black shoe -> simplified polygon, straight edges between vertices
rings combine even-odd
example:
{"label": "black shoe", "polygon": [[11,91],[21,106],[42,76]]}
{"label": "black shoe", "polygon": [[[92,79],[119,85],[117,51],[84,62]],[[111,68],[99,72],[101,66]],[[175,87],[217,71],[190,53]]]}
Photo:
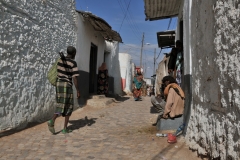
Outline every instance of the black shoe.
{"label": "black shoe", "polygon": [[154,123],[153,125],[152,123],[152,126],[156,126],[157,124],[158,123]]}

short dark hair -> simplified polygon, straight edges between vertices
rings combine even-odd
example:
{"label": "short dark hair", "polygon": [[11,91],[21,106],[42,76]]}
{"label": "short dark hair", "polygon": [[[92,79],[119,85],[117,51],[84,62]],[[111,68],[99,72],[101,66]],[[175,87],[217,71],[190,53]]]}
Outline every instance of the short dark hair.
{"label": "short dark hair", "polygon": [[162,81],[163,85],[166,81],[169,81],[171,83],[177,83],[175,79],[176,78],[174,78],[171,76],[167,76],[163,77]]}
{"label": "short dark hair", "polygon": [[72,55],[76,53],[76,48],[72,46],[68,46],[67,49],[67,53],[70,55]]}

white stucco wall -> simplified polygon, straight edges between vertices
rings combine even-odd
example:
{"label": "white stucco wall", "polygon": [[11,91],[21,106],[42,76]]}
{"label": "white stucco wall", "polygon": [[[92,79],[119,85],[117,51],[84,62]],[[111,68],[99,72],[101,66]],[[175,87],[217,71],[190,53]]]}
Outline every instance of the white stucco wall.
{"label": "white stucco wall", "polygon": [[52,116],[54,108],[55,98],[55,88],[49,84],[46,78],[47,72],[58,55],[58,51],[62,50],[66,52],[66,48],[69,44],[75,46],[76,42],[75,4],[74,0],[50,1],[37,1],[31,2],[24,0],[1,0],[0,3],[0,82],[1,86],[0,91],[0,130],[17,127],[24,127],[28,122],[39,121],[43,121]]}
{"label": "white stucco wall", "polygon": [[[106,52],[108,53],[105,58],[107,58],[105,60],[107,65],[109,76],[113,77],[114,79],[114,94],[120,94],[121,92],[120,83],[121,83],[120,79],[119,62],[118,58],[119,46],[119,42],[114,42],[116,41],[110,42],[105,40],[99,32],[94,30],[93,26],[86,20],[84,20],[80,13],[77,13],[77,24],[78,28],[77,35],[77,54],[75,59],[78,65],[78,69],[87,73],[89,73],[90,52],[91,44],[92,43],[97,46],[97,59],[96,74],[98,74],[98,69],[104,61],[104,53]],[[80,75],[80,79],[84,79],[86,77]]]}
{"label": "white stucco wall", "polygon": [[239,138],[240,130],[240,123],[239,119],[240,115],[240,94],[239,90],[240,86],[240,54],[239,39],[240,35],[239,28],[240,22],[239,18],[240,10],[239,0],[231,0],[223,1],[219,0],[199,1],[186,0],[184,7],[184,26],[185,30],[190,30],[186,33],[185,42],[189,48],[185,54],[191,55],[191,57],[184,61],[192,61],[192,67],[185,69],[185,70],[192,74],[192,88],[193,100],[191,104],[190,118],[188,124],[186,135],[187,144],[189,145],[191,149],[197,150],[199,154],[211,156],[211,158],[232,159],[238,160],[240,156],[240,142]]}
{"label": "white stucco wall", "polygon": [[155,84],[154,83],[155,87],[155,91],[154,91],[156,95],[160,95],[160,90],[162,82],[163,77],[167,76],[168,74],[169,76],[168,71],[168,62],[170,57],[168,57],[164,56],[162,60],[159,62],[158,67],[156,71]]}
{"label": "white stucco wall", "polygon": [[[103,61],[104,56],[105,42],[104,38],[101,36],[99,32],[95,31],[90,22],[84,20],[80,13],[77,13],[77,24],[78,28],[77,35],[77,44],[76,49],[77,47],[77,53],[75,59],[78,65],[78,69],[84,71],[89,72],[90,53],[91,43],[92,43],[97,46],[98,49],[97,54],[97,68],[100,67]],[[99,70],[96,70],[96,75],[98,71]]]}
{"label": "white stucco wall", "polygon": [[105,51],[107,51],[109,53],[107,57],[106,58],[106,62],[107,66],[109,69],[109,76],[113,77],[114,79],[114,94],[121,95],[122,95],[121,84],[120,63],[119,65],[119,42],[110,42],[106,41],[105,44]]}
{"label": "white stucco wall", "polygon": [[123,88],[124,92],[129,93],[131,92],[132,88],[132,68],[131,55],[130,55],[127,53],[119,53],[120,68],[121,74],[121,78],[126,80],[125,88]]}

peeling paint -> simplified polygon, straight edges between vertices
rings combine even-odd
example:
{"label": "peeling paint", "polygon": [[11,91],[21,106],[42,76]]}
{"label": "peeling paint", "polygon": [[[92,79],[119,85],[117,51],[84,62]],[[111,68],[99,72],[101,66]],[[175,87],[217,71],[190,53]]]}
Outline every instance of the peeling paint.
{"label": "peeling paint", "polygon": [[[231,0],[224,1],[220,0],[212,1],[198,1],[192,1],[191,13],[188,13],[189,8],[184,8],[185,12],[184,16],[187,18],[191,15],[190,25],[186,23],[186,27],[191,27],[191,34],[188,35],[191,36],[190,48],[192,55],[192,64],[193,72],[192,77],[193,99],[191,109],[191,113],[185,138],[191,149],[197,150],[199,154],[206,155],[212,158],[231,159],[239,159],[240,152],[239,147],[240,142],[239,138],[240,122],[240,97],[239,93],[240,83],[239,79],[240,69],[240,54],[239,40],[240,34],[239,30],[240,22],[239,17],[240,11],[239,4],[239,0]],[[185,3],[189,3],[187,0]],[[188,5],[183,6],[188,7]]]}

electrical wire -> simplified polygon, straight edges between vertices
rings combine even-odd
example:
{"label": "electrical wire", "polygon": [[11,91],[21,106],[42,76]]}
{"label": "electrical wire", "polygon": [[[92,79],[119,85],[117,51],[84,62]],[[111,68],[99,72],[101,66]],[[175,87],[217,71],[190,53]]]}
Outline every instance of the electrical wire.
{"label": "electrical wire", "polygon": [[118,32],[120,33],[121,28],[124,21],[127,15],[127,12],[128,11],[131,0],[130,0],[127,6],[127,10],[125,13],[125,15],[120,26],[120,28]]}
{"label": "electrical wire", "polygon": [[136,33],[136,29],[132,29],[134,28],[132,23],[130,21],[126,13],[128,12],[125,10],[125,8],[120,0],[118,0],[119,5],[124,15],[126,14],[126,19],[128,22],[130,28],[133,32],[131,33],[134,33],[135,36],[138,40],[142,39],[140,38],[138,33]]}
{"label": "electrical wire", "polygon": [[171,24],[172,18],[170,18],[167,30],[169,30],[169,28]]}

